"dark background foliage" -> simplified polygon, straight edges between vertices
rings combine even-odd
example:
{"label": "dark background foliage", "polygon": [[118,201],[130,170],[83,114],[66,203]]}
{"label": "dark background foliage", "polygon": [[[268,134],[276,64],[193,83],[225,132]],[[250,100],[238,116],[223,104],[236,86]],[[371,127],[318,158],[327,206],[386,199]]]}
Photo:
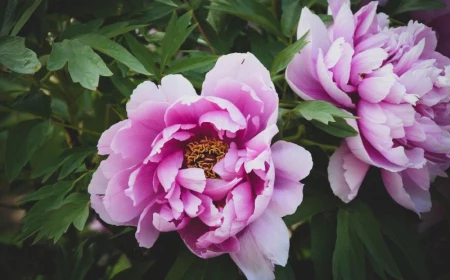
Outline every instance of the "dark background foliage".
{"label": "dark background foliage", "polygon": [[[125,104],[136,85],[147,79],[157,83],[167,74],[182,73],[199,91],[206,72],[213,66],[218,56],[232,52],[253,52],[270,71],[280,97],[279,138],[298,143],[312,152],[315,167],[306,181],[304,201],[294,214],[284,219],[292,234],[289,263],[285,268],[276,267],[276,279],[450,279],[450,203],[445,194],[449,182],[440,178],[432,187],[434,209],[421,221],[417,216],[394,203],[383,188],[378,169],[370,170],[358,198],[346,205],[332,195],[327,179],[326,168],[329,157],[343,138],[356,134],[342,119],[349,117],[325,102],[300,102],[284,80],[284,70],[289,60],[308,42],[295,39],[296,27],[302,7],[308,6],[328,22],[326,0],[86,0],[3,0],[0,7],[0,158],[2,162],[0,180],[0,279],[244,279],[228,255],[204,261],[191,254],[176,233],[163,233],[151,250],[139,248],[134,237],[135,228],[102,226],[89,206],[88,184],[102,157],[96,155],[96,144],[101,133],[111,125],[126,117]],[[438,0],[396,0],[381,10],[391,15],[391,24],[402,25],[409,20],[409,11],[443,7]],[[356,10],[362,3],[352,1]]]}

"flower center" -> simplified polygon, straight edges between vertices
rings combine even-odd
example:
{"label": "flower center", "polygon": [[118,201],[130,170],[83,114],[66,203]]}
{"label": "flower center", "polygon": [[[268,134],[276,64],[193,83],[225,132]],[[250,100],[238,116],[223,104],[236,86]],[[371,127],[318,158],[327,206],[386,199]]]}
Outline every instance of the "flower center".
{"label": "flower center", "polygon": [[229,145],[219,140],[206,137],[198,141],[193,141],[187,144],[184,150],[184,154],[185,166],[188,168],[199,168],[203,169],[207,178],[220,178],[220,176],[212,170],[215,164],[223,158],[224,158],[228,150]]}

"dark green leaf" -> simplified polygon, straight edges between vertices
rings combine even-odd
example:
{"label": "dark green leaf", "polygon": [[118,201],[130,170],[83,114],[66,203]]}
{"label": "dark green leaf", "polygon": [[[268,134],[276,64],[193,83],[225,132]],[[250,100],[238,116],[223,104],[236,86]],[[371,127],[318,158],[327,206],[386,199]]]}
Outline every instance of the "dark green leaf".
{"label": "dark green leaf", "polygon": [[29,113],[46,118],[50,118],[51,110],[50,103],[51,105],[51,100],[50,96],[46,95],[42,92],[36,89],[32,89],[30,92],[24,95],[20,96],[9,104],[9,107],[15,110]]}
{"label": "dark green leaf", "polygon": [[351,225],[354,229],[356,234],[367,249],[369,253],[380,267],[374,270],[383,270],[385,271],[397,279],[401,279],[401,275],[397,266],[384,240],[380,230],[378,222],[371,210],[366,204],[358,201],[354,201],[350,217]]}
{"label": "dark green leaf", "polygon": [[180,59],[175,60],[171,63],[169,64],[169,68],[166,72],[166,74],[182,73],[186,71],[192,70],[214,64],[217,60],[218,58],[219,57],[211,55],[207,55],[209,56],[201,56],[187,57]]}
{"label": "dark green leaf", "polygon": [[13,29],[10,34],[12,36],[16,36],[24,25],[28,20],[42,1],[43,0],[33,0],[33,2],[31,6],[29,6],[21,16],[18,21],[15,25]]}
{"label": "dark green leaf", "polygon": [[29,121],[23,122],[13,127],[9,130],[6,147],[5,162],[5,166],[6,176],[9,182],[14,180],[22,169],[30,159],[34,152],[43,145],[50,131],[51,125],[50,121],[38,120],[33,120]]}
{"label": "dark green leaf", "polygon": [[150,74],[138,60],[132,55],[123,47],[117,43],[111,40],[104,36],[96,34],[87,34],[76,37],[76,40],[80,41],[96,50],[105,54],[111,57],[124,64],[134,71],[141,74],[150,75]]}
{"label": "dark green leaf", "polygon": [[337,217],[337,235],[332,263],[333,263],[333,280],[362,280],[366,279],[364,246],[358,238],[352,228],[350,214],[346,209],[339,209]]}
{"label": "dark green leaf", "polygon": [[268,7],[261,3],[256,1],[227,0],[215,0],[211,1],[217,5],[211,5],[207,8],[214,10],[220,11],[226,13],[231,14],[259,25],[276,36],[282,33],[281,28],[279,22],[275,17]]}
{"label": "dark green leaf", "polygon": [[61,40],[74,38],[74,37],[85,34],[90,33],[96,33],[105,20],[102,19],[95,19],[86,23],[72,24],[70,25],[66,28],[61,36]]}
{"label": "dark green leaf", "polygon": [[425,0],[427,1],[419,0],[399,0],[397,1],[388,1],[386,8],[389,12],[389,15],[394,15],[418,10],[422,10],[439,9],[445,8],[446,4],[441,0]]}
{"label": "dark green leaf", "polygon": [[60,181],[52,185],[48,185],[41,188],[29,195],[21,199],[21,203],[40,200],[49,197],[62,197],[72,189],[73,185],[71,182],[64,181]]}
{"label": "dark green leaf", "polygon": [[185,275],[188,273],[190,268],[195,265],[195,264],[199,258],[191,253],[189,250],[183,248],[178,255],[176,260],[174,264],[167,275],[166,276],[165,280],[178,280],[185,279]]}
{"label": "dark green leaf", "polygon": [[336,117],[334,122],[330,122],[326,125],[319,121],[313,120],[312,119],[312,124],[318,128],[332,135],[337,137],[342,138],[357,136],[358,132],[343,119],[338,117]]}
{"label": "dark green leaf", "polygon": [[154,261],[143,261],[145,262],[138,263],[134,263],[131,267],[120,272],[114,276],[111,280],[121,280],[142,279],[143,276],[148,269],[153,265]]}
{"label": "dark green leaf", "polygon": [[2,64],[6,67],[15,72],[23,74],[32,74],[38,70],[41,65],[35,53],[31,50],[25,47],[25,39],[20,37],[4,36],[0,38],[0,64]]}
{"label": "dark green leaf", "polygon": [[156,74],[157,73],[156,68],[152,59],[152,55],[150,51],[133,36],[129,34],[125,34],[124,37],[126,41],[128,46],[130,49],[132,54],[142,63],[146,70],[152,74]]}
{"label": "dark green leaf", "polygon": [[3,18],[3,22],[0,31],[0,36],[8,34],[12,27],[13,27],[15,20],[15,13],[14,13],[18,3],[18,0],[7,0],[7,2],[5,12]]}
{"label": "dark green leaf", "polygon": [[332,279],[332,259],[334,246],[336,239],[336,216],[335,212],[331,213],[324,212],[326,213],[320,213],[312,216],[310,225],[311,229],[311,257],[313,261],[316,278],[318,280],[325,280]]}
{"label": "dark green leaf", "polygon": [[118,22],[103,27],[100,29],[98,33],[105,36],[105,37],[109,38],[117,36],[146,26],[147,25],[139,24],[133,24],[129,22]]}
{"label": "dark green leaf", "polygon": [[286,37],[290,37],[294,34],[295,28],[299,21],[302,6],[300,0],[295,0],[295,1],[291,3],[284,9],[283,8],[283,12],[281,16],[281,26],[283,33]]}
{"label": "dark green leaf", "polygon": [[68,62],[68,70],[74,83],[79,83],[84,87],[88,89],[95,90],[99,82],[99,76],[109,76],[113,74],[108,68],[98,54],[97,54],[87,45],[78,40],[65,40],[60,43],[55,43],[52,47],[52,51],[49,58],[47,66],[48,70],[53,71],[59,70]]}
{"label": "dark green leaf", "polygon": [[178,19],[176,13],[173,13],[172,17],[169,23],[164,37],[161,42],[161,51],[162,49],[161,58],[161,70],[163,70],[167,64],[170,58],[176,54],[178,50],[196,26],[197,25],[189,25],[191,18],[191,14],[187,13],[182,16]]}
{"label": "dark green leaf", "polygon": [[283,218],[286,224],[290,226],[302,221],[318,213],[324,212],[334,208],[342,202],[334,196],[330,195],[320,194],[308,194],[310,195],[305,195],[302,202],[294,214],[287,216]]}
{"label": "dark green leaf", "polygon": [[297,54],[304,47],[305,47],[308,42],[305,37],[309,34],[307,32],[306,34],[294,43],[283,50],[274,58],[271,69],[271,74],[274,75],[281,71],[285,69],[292,60],[296,53]]}
{"label": "dark green leaf", "polygon": [[239,270],[235,264],[232,260],[229,255],[223,255],[218,257],[212,258],[207,260],[207,270],[205,275],[204,280],[235,280],[239,279]]}
{"label": "dark green leaf", "polygon": [[288,262],[285,267],[279,266],[277,265],[275,268],[275,279],[280,280],[296,280],[294,272],[290,264]]}
{"label": "dark green leaf", "polygon": [[82,164],[86,157],[94,153],[96,151],[92,149],[82,150],[71,149],[71,154],[65,159],[58,177],[58,180],[61,180],[74,171]]}
{"label": "dark green leaf", "polygon": [[300,116],[304,118],[309,121],[314,120],[327,124],[335,121],[334,117],[347,118],[355,118],[354,116],[339,109],[333,105],[327,102],[323,101],[304,101],[297,105],[292,111],[295,115]]}

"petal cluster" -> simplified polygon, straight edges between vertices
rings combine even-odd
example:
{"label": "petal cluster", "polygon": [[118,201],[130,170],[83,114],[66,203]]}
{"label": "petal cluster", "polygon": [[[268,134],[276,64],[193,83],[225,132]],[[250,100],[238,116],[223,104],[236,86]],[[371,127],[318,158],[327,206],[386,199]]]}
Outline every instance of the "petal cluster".
{"label": "petal cluster", "polygon": [[249,279],[272,279],[274,264],[285,265],[288,257],[289,241],[288,231],[281,218],[294,212],[302,200],[303,185],[299,181],[307,176],[312,167],[312,160],[309,152],[294,144],[280,140],[271,146],[272,137],[277,133],[276,120],[278,108],[278,97],[268,71],[252,54],[230,54],[220,58],[215,66],[206,76],[200,97],[189,82],[180,75],[170,75],[163,78],[160,87],[150,82],[144,82],[135,89],[127,106],[128,119],[119,122],[103,133],[98,144],[99,154],[108,155],[94,174],[89,189],[92,205],[102,220],[110,224],[136,226],[136,238],[140,246],[150,248],[155,242],[160,232],[177,231],[191,251],[204,259],[228,253]]}
{"label": "petal cluster", "polygon": [[307,8],[303,8],[298,28],[298,39],[309,31],[308,37],[309,43],[292,61],[287,68],[286,77],[291,88],[303,99],[328,101],[360,118],[348,121],[360,134],[356,137],[347,138],[345,142],[330,159],[329,178],[333,190],[343,201],[348,202],[354,198],[370,166],[380,167],[383,179],[389,194],[401,205],[418,213],[428,211],[431,205],[428,189],[430,183],[436,175],[441,175],[450,162],[450,131],[448,123],[450,111],[450,59],[435,51],[437,42],[435,33],[425,25],[412,21],[406,26],[389,28],[387,15],[376,12],[378,2],[372,2],[364,6],[353,15],[348,0],[329,1],[333,23],[327,26]]}

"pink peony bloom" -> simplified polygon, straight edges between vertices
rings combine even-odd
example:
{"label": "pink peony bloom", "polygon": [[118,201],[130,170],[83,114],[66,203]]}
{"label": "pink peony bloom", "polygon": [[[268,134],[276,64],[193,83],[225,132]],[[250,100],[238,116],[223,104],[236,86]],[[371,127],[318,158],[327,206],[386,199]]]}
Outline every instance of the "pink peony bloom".
{"label": "pink peony bloom", "polygon": [[286,78],[292,89],[302,98],[308,100],[325,100],[360,117],[356,120],[348,120],[349,124],[359,132],[358,136],[346,139],[342,145],[331,158],[328,169],[330,183],[334,193],[345,202],[351,201],[357,194],[360,186],[370,166],[379,167],[387,190],[394,200],[403,206],[418,213],[428,211],[431,206],[429,191],[430,182],[437,175],[444,175],[443,171],[448,165],[450,158],[450,60],[436,51],[436,35],[430,28],[416,22],[411,22],[406,26],[389,29],[387,15],[376,13],[377,2],[372,2],[360,9],[356,14],[352,14],[348,0],[330,1],[330,10],[334,19],[333,25],[327,26],[307,8],[303,8],[298,28],[298,39],[309,30],[309,43],[292,61],[286,70]]}
{"label": "pink peony bloom", "polygon": [[160,232],[177,231],[191,251],[200,257],[207,258],[228,253],[249,279],[274,279],[274,264],[285,265],[288,257],[289,243],[288,231],[281,217],[293,213],[301,202],[303,186],[299,181],[308,175],[312,167],[311,154],[301,147],[283,140],[271,145],[271,141],[277,130],[278,96],[267,69],[251,54],[232,54],[221,57],[214,68],[206,76],[201,95],[197,95],[190,82],[180,75],[170,75],[163,78],[160,86],[145,81],[135,89],[127,106],[128,119],[119,122],[103,133],[98,144],[99,154],[110,156],[102,161],[89,186],[92,206],[105,222],[115,225],[137,226],[136,238],[141,247],[152,248]]}

